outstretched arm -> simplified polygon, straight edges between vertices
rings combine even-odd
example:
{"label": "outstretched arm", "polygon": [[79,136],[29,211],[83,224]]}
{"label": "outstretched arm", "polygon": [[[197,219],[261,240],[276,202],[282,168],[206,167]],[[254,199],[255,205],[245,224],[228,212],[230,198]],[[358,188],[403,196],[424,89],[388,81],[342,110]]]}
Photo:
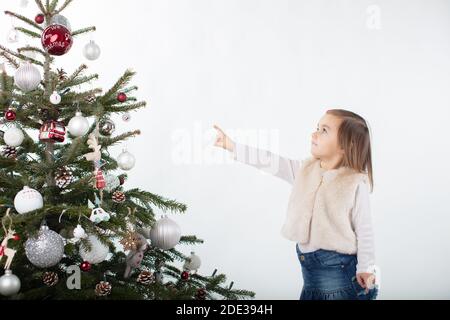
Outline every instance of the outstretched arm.
{"label": "outstretched arm", "polygon": [[269,151],[259,149],[232,141],[218,126],[213,126],[217,131],[217,136],[215,146],[223,148],[232,153],[234,160],[250,165],[264,172],[271,174],[292,184],[294,182],[296,173],[300,165],[300,161],[286,158]]}

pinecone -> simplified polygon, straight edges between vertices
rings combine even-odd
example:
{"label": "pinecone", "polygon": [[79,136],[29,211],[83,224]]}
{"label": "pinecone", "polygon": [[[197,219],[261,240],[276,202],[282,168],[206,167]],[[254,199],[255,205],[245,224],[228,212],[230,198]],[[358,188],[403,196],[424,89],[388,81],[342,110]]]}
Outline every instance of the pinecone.
{"label": "pinecone", "polygon": [[205,300],[206,298],[206,289],[204,288],[199,288],[197,291],[196,296],[195,294],[195,299],[198,300]]}
{"label": "pinecone", "polygon": [[14,147],[6,146],[2,152],[2,156],[6,158],[10,158],[11,159],[16,158],[17,154],[17,149]]}
{"label": "pinecone", "polygon": [[44,284],[50,287],[55,285],[58,283],[59,279],[58,274],[55,272],[45,272],[43,275],[42,279]]}
{"label": "pinecone", "polygon": [[139,275],[137,279],[137,282],[144,285],[148,285],[155,282],[155,277],[152,272],[148,271],[142,271]]}
{"label": "pinecone", "polygon": [[63,82],[67,80],[67,74],[62,67],[61,69],[57,69],[58,73],[58,78],[60,82]]}
{"label": "pinecone", "polygon": [[96,100],[96,96],[93,94],[86,96],[85,101],[90,104],[93,104]]}
{"label": "pinecone", "polygon": [[117,191],[113,193],[112,198],[113,202],[118,203],[122,203],[124,202],[126,198],[124,193],[120,191]]}
{"label": "pinecone", "polygon": [[105,281],[101,281],[101,282],[97,284],[95,288],[95,292],[97,296],[106,296],[110,294],[111,293],[112,287],[110,283]]}
{"label": "pinecone", "polygon": [[55,180],[56,184],[60,189],[64,189],[65,188],[72,183],[74,179],[73,175],[72,170],[66,167],[58,169],[58,170],[55,175]]}

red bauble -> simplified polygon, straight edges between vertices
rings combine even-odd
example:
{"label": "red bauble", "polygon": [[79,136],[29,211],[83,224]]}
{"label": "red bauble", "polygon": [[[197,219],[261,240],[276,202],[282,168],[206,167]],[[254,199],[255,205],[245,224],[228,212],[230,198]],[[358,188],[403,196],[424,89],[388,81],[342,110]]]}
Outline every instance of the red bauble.
{"label": "red bauble", "polygon": [[46,17],[42,14],[38,14],[37,16],[36,14],[35,21],[38,24],[42,24],[44,22],[45,18]]}
{"label": "red bauble", "polygon": [[82,271],[87,272],[91,270],[91,264],[87,261],[83,261],[85,262],[81,263],[80,268]]}
{"label": "red bauble", "polygon": [[185,271],[183,271],[181,275],[182,280],[187,281],[189,278],[189,272]]}
{"label": "red bauble", "polygon": [[5,119],[8,121],[14,121],[16,118],[16,112],[13,110],[7,110],[5,113]]}
{"label": "red bauble", "polygon": [[117,100],[122,103],[126,101],[127,101],[127,95],[124,93],[119,93],[117,97]]}
{"label": "red bauble", "polygon": [[16,241],[20,240],[20,235],[16,234],[13,236],[13,240]]}
{"label": "red bauble", "polygon": [[69,51],[73,44],[73,40],[70,31],[63,25],[54,24],[47,27],[42,34],[41,41],[44,48],[49,54],[59,56],[63,55]]}

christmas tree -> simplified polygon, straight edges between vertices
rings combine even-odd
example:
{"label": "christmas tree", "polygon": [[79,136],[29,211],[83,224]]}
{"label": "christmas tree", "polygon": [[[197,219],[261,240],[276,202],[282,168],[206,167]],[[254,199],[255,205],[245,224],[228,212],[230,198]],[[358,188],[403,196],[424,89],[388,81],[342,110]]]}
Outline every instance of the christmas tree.
{"label": "christmas tree", "polygon": [[[95,30],[95,26],[73,30],[69,22],[61,13],[74,1],[36,0],[39,14],[31,18],[9,11],[4,13],[23,22],[25,27],[15,27],[9,35],[10,42],[14,42],[18,31],[40,44],[35,46],[27,45],[15,50],[0,45],[0,56],[4,61],[0,76],[0,153],[0,213],[1,217],[0,240],[0,262],[5,269],[0,278],[0,295],[7,299],[243,299],[255,296],[251,291],[232,289],[233,283],[228,285],[225,274],[202,275],[196,272],[200,265],[200,258],[193,253],[189,257],[177,250],[175,246],[194,245],[204,242],[195,236],[181,234],[179,226],[167,216],[157,219],[155,209],[165,213],[186,213],[187,207],[183,204],[138,188],[126,189],[126,179],[135,164],[135,157],[125,149],[116,159],[108,153],[108,148],[141,134],[139,130],[116,135],[114,123],[110,116],[120,114],[125,122],[131,118],[129,113],[145,107],[146,103],[135,98],[137,87],[129,85],[135,73],[128,69],[107,92],[92,85],[100,77],[96,74],[87,74],[87,66],[83,64],[71,74],[53,66],[60,55],[69,54],[73,42],[84,34]],[[85,45],[83,55],[89,60],[97,60],[101,49],[91,40]],[[176,267],[177,261],[183,267]]]}

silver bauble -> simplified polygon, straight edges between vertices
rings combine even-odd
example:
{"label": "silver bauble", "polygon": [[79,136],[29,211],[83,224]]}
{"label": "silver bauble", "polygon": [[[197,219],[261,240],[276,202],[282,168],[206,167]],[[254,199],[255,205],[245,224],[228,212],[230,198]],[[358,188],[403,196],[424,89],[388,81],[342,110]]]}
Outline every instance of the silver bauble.
{"label": "silver bauble", "polygon": [[199,257],[193,252],[192,251],[190,257],[187,258],[183,267],[186,270],[191,271],[195,271],[199,269],[201,265],[201,261]]}
{"label": "silver bauble", "polygon": [[115,189],[120,186],[120,180],[116,175],[112,174],[107,174],[105,177],[105,182],[106,184],[105,189],[107,192],[111,192]]}
{"label": "silver bauble", "polygon": [[89,130],[89,123],[87,119],[83,116],[81,112],[76,112],[75,116],[70,120],[67,128],[70,134],[75,137],[79,137],[83,136],[87,134]]}
{"label": "silver bauble", "polygon": [[179,243],[181,236],[181,232],[180,228],[176,222],[172,220],[165,216],[156,222],[150,231],[150,237],[152,246],[154,246],[164,250],[168,250],[173,248]]}
{"label": "silver bauble", "polygon": [[90,242],[91,246],[91,250],[88,251],[84,246],[80,246],[80,250],[79,251],[80,255],[84,261],[86,261],[92,264],[98,264],[104,261],[106,258],[109,252],[109,247],[105,245],[101,242],[100,241],[97,236],[93,235],[89,235],[88,238],[89,243]]}
{"label": "silver bauble", "polygon": [[61,236],[44,225],[40,229],[38,233],[37,237],[28,239],[25,244],[25,252],[28,259],[31,263],[37,267],[42,268],[48,268],[54,266],[58,264],[62,258],[64,254],[64,242]]}
{"label": "silver bauble", "polygon": [[126,171],[130,170],[135,166],[135,162],[136,162],[135,158],[132,154],[127,151],[124,151],[118,156],[117,161],[118,165],[121,169]]}
{"label": "silver bauble", "polygon": [[4,141],[8,146],[13,147],[17,147],[21,145],[24,139],[24,134],[22,130],[16,127],[12,127],[5,132],[3,137]]}
{"label": "silver bauble", "polygon": [[98,59],[101,53],[101,49],[100,48],[95,42],[91,40],[90,42],[86,44],[83,50],[83,54],[85,57],[87,59],[92,61]]}
{"label": "silver bauble", "polygon": [[57,14],[53,16],[50,21],[50,25],[53,24],[63,25],[65,27],[71,32],[71,27],[70,23],[67,18],[62,15],[58,14]]}
{"label": "silver bauble", "polygon": [[39,70],[33,65],[29,63],[26,63],[18,68],[14,76],[15,85],[20,89],[25,92],[29,92],[35,90],[39,85],[41,81],[41,75]]}
{"label": "silver bauble", "polygon": [[106,136],[111,136],[115,130],[115,124],[112,120],[108,119],[104,119],[99,121],[99,131],[101,135]]}
{"label": "silver bauble", "polygon": [[0,294],[4,296],[12,296],[16,294],[20,291],[21,286],[21,282],[19,278],[15,275],[13,274],[11,270],[5,270],[5,274],[1,277],[0,278]]}

